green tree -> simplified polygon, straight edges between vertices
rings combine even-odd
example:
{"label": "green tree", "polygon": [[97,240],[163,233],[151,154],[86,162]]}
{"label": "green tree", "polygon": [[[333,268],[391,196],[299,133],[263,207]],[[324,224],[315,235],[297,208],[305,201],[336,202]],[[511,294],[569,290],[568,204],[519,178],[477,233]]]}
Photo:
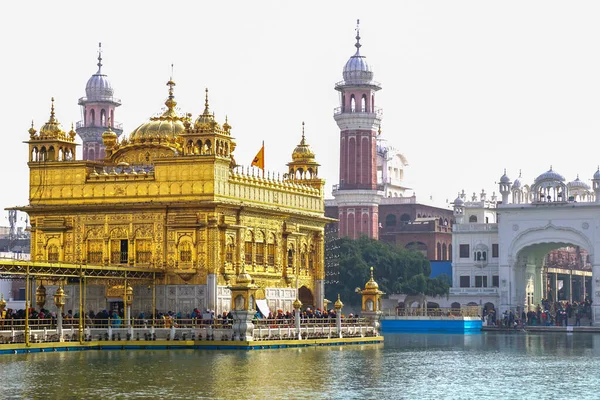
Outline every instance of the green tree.
{"label": "green tree", "polygon": [[374,277],[378,284],[380,289],[387,294],[398,293],[418,294],[422,293],[434,296],[447,294],[450,286],[443,277],[430,279],[431,265],[422,253],[408,250],[366,237],[362,237],[358,240],[331,238],[335,243],[326,244],[326,248],[332,253],[326,254],[326,258],[335,259],[338,279],[328,282],[325,289],[326,297],[332,301],[336,299],[338,292],[345,304],[356,305],[360,304],[361,298],[356,292],[356,288],[363,288],[370,276],[370,267],[374,267]]}

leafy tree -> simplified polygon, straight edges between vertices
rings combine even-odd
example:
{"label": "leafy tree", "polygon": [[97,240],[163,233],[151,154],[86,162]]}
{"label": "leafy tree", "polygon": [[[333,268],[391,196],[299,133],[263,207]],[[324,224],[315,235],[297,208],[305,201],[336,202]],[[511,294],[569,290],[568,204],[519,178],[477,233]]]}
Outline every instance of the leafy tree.
{"label": "leafy tree", "polygon": [[344,302],[353,305],[360,305],[361,298],[356,292],[357,287],[363,289],[370,276],[370,267],[374,267],[374,277],[378,284],[380,289],[387,294],[398,293],[417,294],[421,293],[435,296],[447,294],[450,286],[444,277],[429,278],[431,271],[431,265],[422,253],[406,249],[362,236],[359,240],[331,238],[335,243],[326,244],[326,248],[332,253],[325,257],[336,260],[335,267],[337,271],[338,279],[327,282],[325,290],[327,299],[334,301],[339,293]]}

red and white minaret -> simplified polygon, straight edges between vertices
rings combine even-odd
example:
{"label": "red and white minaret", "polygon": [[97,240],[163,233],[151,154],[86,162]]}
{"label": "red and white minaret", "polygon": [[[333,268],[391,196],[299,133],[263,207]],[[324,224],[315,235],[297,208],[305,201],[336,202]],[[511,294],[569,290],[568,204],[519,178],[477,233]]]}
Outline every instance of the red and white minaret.
{"label": "red and white minaret", "polygon": [[359,21],[357,19],[356,52],[346,63],[343,73],[343,80],[335,85],[335,89],[340,92],[340,107],[335,109],[334,118],[340,130],[340,173],[339,184],[334,186],[333,193],[338,209],[338,233],[340,237],[358,238],[363,235],[378,239],[378,205],[384,194],[377,186],[377,161],[376,145],[382,114],[380,109],[375,108],[375,93],[381,89],[381,85],[373,80],[373,73],[366,60],[360,53]]}
{"label": "red and white minaret", "polygon": [[105,149],[102,139],[102,135],[109,125],[113,131],[119,136],[122,134],[122,124],[115,122],[114,114],[115,108],[121,105],[121,101],[113,96],[114,91],[106,74],[102,73],[101,43],[99,43],[98,62],[98,70],[95,74],[91,76],[86,85],[86,97],[80,98],[78,103],[81,107],[82,111],[82,120],[76,123],[76,132],[82,139],[83,144],[82,149],[82,156],[84,160],[102,160],[105,156]]}

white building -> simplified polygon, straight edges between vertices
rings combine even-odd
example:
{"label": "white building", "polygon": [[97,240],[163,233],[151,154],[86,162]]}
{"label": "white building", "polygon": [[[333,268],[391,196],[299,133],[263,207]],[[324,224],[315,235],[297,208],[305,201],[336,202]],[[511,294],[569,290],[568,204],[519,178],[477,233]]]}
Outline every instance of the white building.
{"label": "white building", "polygon": [[[474,304],[495,308],[500,313],[510,309],[516,311],[535,309],[543,297],[552,297],[560,290],[571,300],[581,300],[587,297],[593,300],[593,319],[595,324],[600,324],[600,257],[595,257],[600,251],[600,169],[593,175],[593,188],[578,178],[567,183],[564,177],[551,168],[529,184],[521,183],[521,176],[512,183],[505,171],[499,182],[500,202],[493,194],[489,200],[484,192],[468,199],[463,191],[454,202],[454,221],[452,242],[453,278],[449,299],[430,299],[440,303],[441,307]],[[568,247],[582,248],[589,255],[586,261],[591,265],[591,271],[578,271],[556,268],[545,268],[544,259],[552,250]]]}

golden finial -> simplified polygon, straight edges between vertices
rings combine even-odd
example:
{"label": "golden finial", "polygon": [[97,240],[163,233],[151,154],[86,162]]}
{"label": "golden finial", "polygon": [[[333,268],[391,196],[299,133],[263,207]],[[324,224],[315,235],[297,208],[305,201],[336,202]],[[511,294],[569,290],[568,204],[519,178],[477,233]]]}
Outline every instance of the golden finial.
{"label": "golden finial", "polygon": [[343,304],[340,298],[340,294],[338,292],[338,298],[336,302],[334,304],[335,307],[338,311],[342,309],[343,305]]}
{"label": "golden finial", "polygon": [[55,118],[54,101],[54,97],[52,97],[51,100],[51,110],[50,121],[48,122],[55,122]]}
{"label": "golden finial", "polygon": [[30,136],[32,139],[35,135],[37,131],[35,130],[34,125],[34,121],[32,120],[30,129],[28,131],[30,135]]}
{"label": "golden finial", "polygon": [[373,267],[370,267],[370,279],[373,280]]}
{"label": "golden finial", "polygon": [[305,137],[305,123],[303,120],[302,125],[302,140],[304,143]]}
{"label": "golden finial", "polygon": [[225,123],[223,124],[223,128],[227,133],[231,128],[231,127],[228,122],[228,117],[226,114]]}
{"label": "golden finial", "polygon": [[204,113],[205,115],[209,115],[209,109],[208,92],[208,88],[205,88],[205,108]]}
{"label": "golden finial", "polygon": [[378,135],[381,135],[382,130],[381,129],[381,124],[378,129]]}
{"label": "golden finial", "polygon": [[172,79],[172,75],[167,83],[167,86],[169,86],[169,95],[166,101],[165,102],[166,107],[167,105],[167,110],[164,115],[168,113],[172,114],[177,103],[174,98],[174,94],[173,87],[177,85],[175,83]]}
{"label": "golden finial", "polygon": [[69,132],[69,136],[72,138],[70,139],[75,139],[76,133],[76,131],[74,129],[74,123],[72,122],[71,126],[71,130]]}

